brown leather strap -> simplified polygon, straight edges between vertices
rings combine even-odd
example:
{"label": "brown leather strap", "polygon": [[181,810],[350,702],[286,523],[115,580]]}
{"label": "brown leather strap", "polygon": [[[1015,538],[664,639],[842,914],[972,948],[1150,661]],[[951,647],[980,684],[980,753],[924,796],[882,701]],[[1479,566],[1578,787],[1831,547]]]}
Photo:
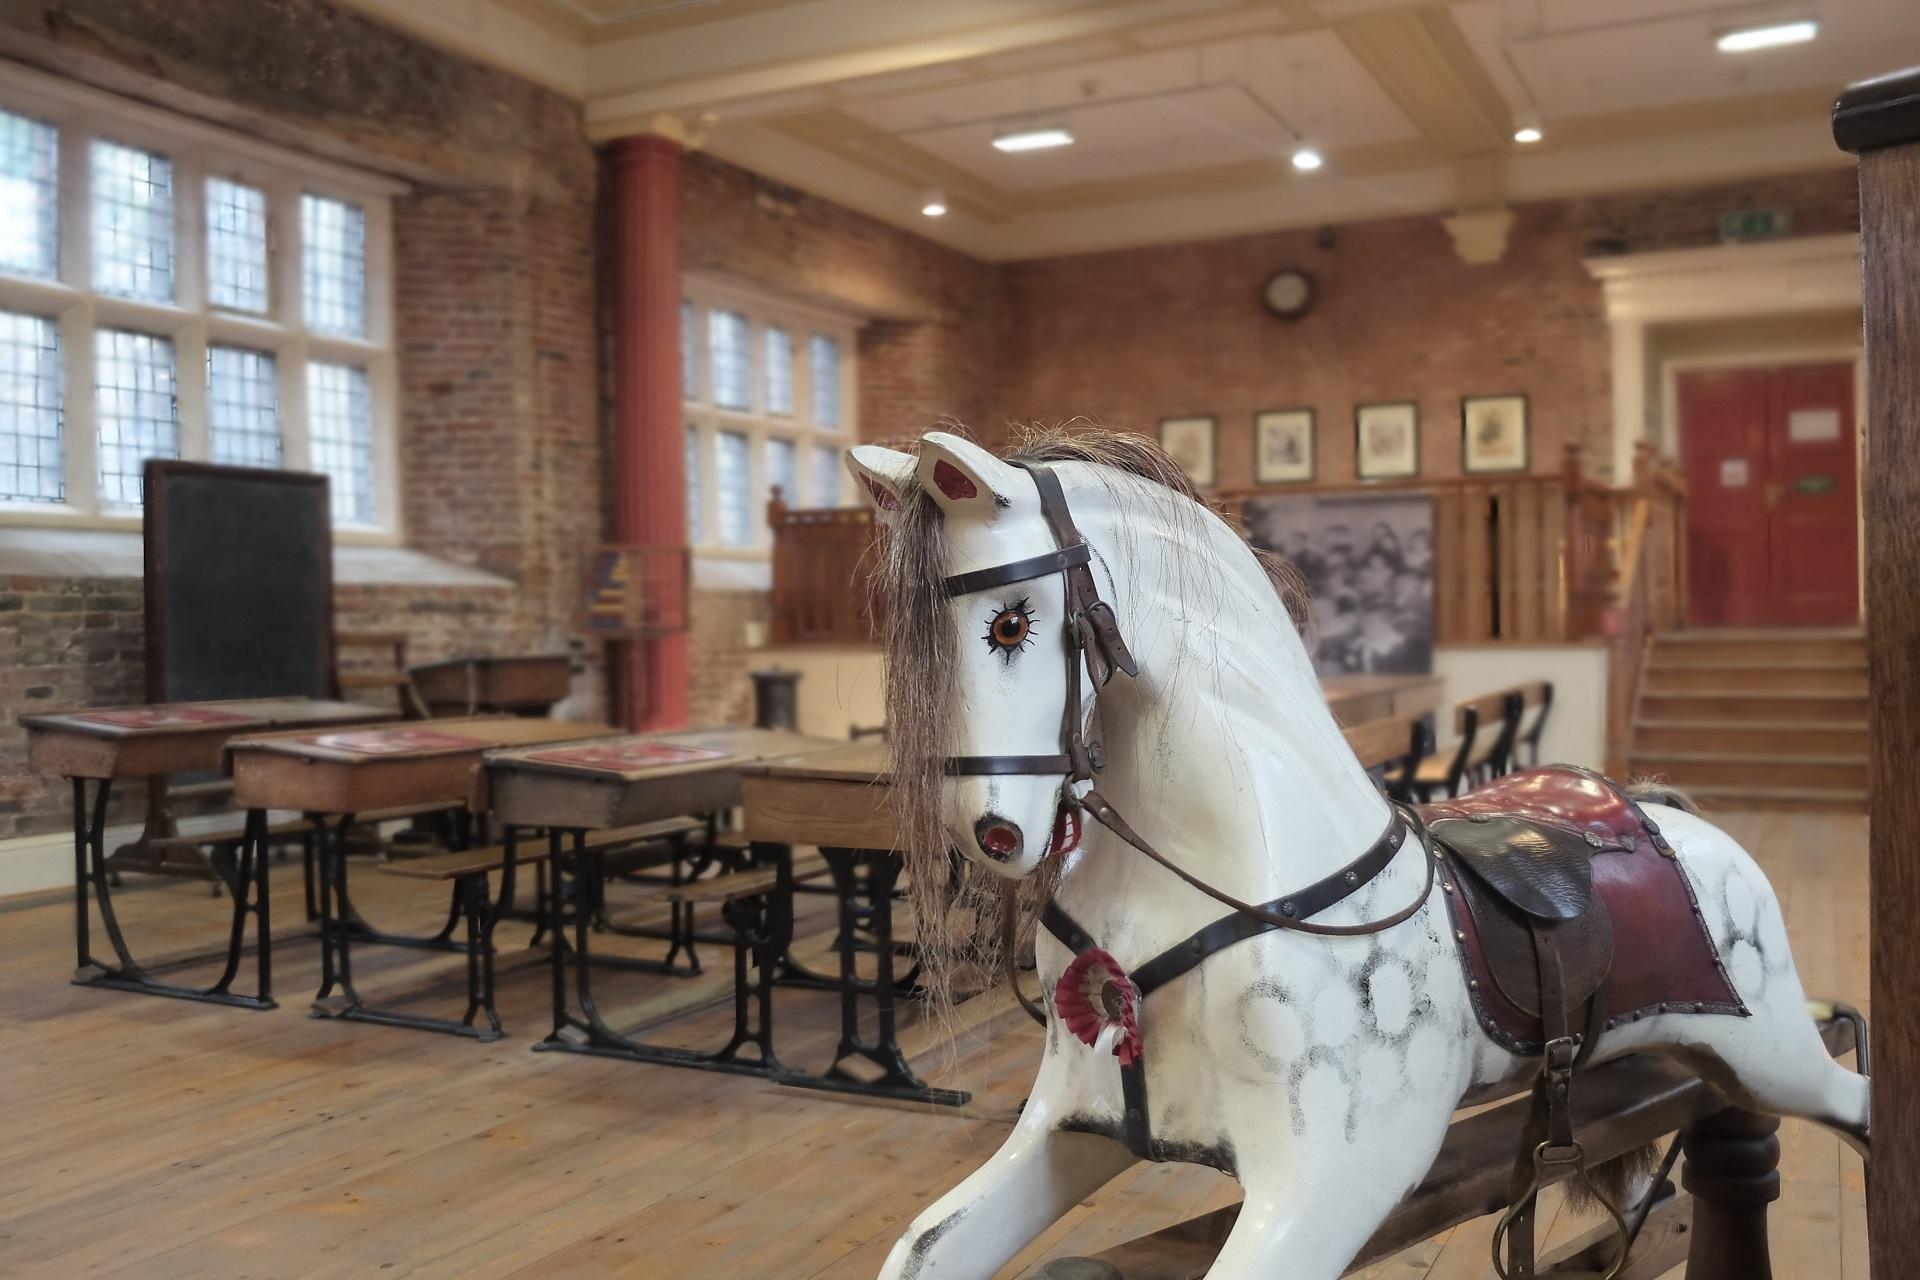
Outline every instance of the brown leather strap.
{"label": "brown leather strap", "polygon": [[1425,859],[1425,882],[1419,894],[1403,908],[1384,918],[1349,926],[1318,924],[1244,901],[1218,889],[1179,867],[1136,833],[1097,790],[1089,791],[1081,801],[1082,807],[1099,822],[1132,847],[1192,887],[1236,911],[1277,928],[1323,936],[1354,936],[1376,933],[1408,920],[1422,908],[1431,893],[1437,871],[1430,836],[1416,818],[1394,805],[1389,829],[1405,823],[1417,833]]}

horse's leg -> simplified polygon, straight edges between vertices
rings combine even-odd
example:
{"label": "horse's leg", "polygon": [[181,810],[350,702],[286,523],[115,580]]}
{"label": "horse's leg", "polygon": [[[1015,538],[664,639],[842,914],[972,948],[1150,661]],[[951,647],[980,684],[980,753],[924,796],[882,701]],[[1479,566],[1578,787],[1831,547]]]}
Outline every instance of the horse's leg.
{"label": "horse's leg", "polygon": [[1300,1138],[1272,1133],[1273,1121],[1268,1117],[1258,1159],[1238,1170],[1245,1194],[1239,1217],[1205,1280],[1336,1280],[1405,1193],[1427,1173],[1446,1131],[1447,1115],[1443,1103],[1437,1118],[1409,1122],[1401,1135],[1376,1134],[1351,1145],[1337,1129],[1315,1141],[1311,1133]]}
{"label": "horse's leg", "polygon": [[1751,1110],[1809,1119],[1833,1129],[1864,1154],[1868,1130],[1868,1079],[1830,1057],[1816,1029],[1790,949],[1782,912],[1771,885],[1747,853],[1725,833],[1694,817],[1662,810],[1662,825],[1671,835],[1680,827],[1679,856],[1699,889],[1699,905],[1733,985],[1748,1008],[1750,1017],[1659,1016],[1650,1031],[1689,1061],[1729,1099]]}
{"label": "horse's leg", "polygon": [[1029,1100],[1028,1115],[993,1157],[919,1215],[892,1248],[878,1280],[987,1280],[1065,1212],[1133,1163],[1135,1158],[1123,1144],[1102,1136],[1054,1129],[1051,1111]]}

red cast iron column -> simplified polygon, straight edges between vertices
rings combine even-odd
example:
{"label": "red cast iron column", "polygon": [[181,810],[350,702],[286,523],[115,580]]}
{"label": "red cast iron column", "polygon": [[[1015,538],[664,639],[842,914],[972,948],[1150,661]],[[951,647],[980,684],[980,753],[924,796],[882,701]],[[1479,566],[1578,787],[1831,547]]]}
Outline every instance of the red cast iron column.
{"label": "red cast iron column", "polygon": [[[664,547],[686,545],[686,513],[681,376],[680,300],[681,145],[663,136],[643,135],[615,140],[606,150],[613,197],[615,287],[613,353],[615,384],[613,459],[614,535],[617,543]],[[624,725],[650,731],[685,727],[689,712],[688,636],[682,632],[622,645],[615,675],[617,705]],[[680,591],[678,575],[664,575],[659,589]]]}

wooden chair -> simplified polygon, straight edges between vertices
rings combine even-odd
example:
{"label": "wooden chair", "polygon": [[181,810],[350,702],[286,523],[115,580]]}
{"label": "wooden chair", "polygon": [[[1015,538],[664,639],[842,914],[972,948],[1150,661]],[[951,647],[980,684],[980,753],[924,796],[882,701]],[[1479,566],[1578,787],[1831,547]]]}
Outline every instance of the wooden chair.
{"label": "wooden chair", "polygon": [[[1517,727],[1512,745],[1499,771],[1501,774],[1540,764],[1540,741],[1552,707],[1555,685],[1550,681],[1538,681],[1520,687],[1518,691],[1522,699],[1522,721],[1524,728]],[[1528,713],[1533,713],[1533,718],[1528,722],[1525,718]]]}
{"label": "wooden chair", "polygon": [[1360,724],[1343,731],[1347,742],[1364,768],[1379,780],[1385,793],[1393,800],[1411,802],[1414,772],[1418,762],[1433,749],[1432,731],[1424,716],[1395,716]]}
{"label": "wooden chair", "polygon": [[1520,689],[1506,689],[1456,703],[1455,712],[1456,743],[1450,752],[1432,752],[1419,761],[1412,775],[1412,792],[1423,802],[1452,796],[1504,770],[1517,731],[1523,698]]}

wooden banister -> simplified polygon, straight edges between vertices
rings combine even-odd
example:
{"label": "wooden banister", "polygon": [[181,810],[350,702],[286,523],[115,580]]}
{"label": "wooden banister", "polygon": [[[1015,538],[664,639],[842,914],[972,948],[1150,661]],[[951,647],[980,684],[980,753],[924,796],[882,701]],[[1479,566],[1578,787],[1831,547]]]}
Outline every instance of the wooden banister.
{"label": "wooden banister", "polygon": [[772,614],[769,630],[772,643],[869,644],[876,631],[866,574],[878,529],[871,510],[865,507],[802,509],[787,507],[777,485],[767,505],[767,517],[772,533]]}

